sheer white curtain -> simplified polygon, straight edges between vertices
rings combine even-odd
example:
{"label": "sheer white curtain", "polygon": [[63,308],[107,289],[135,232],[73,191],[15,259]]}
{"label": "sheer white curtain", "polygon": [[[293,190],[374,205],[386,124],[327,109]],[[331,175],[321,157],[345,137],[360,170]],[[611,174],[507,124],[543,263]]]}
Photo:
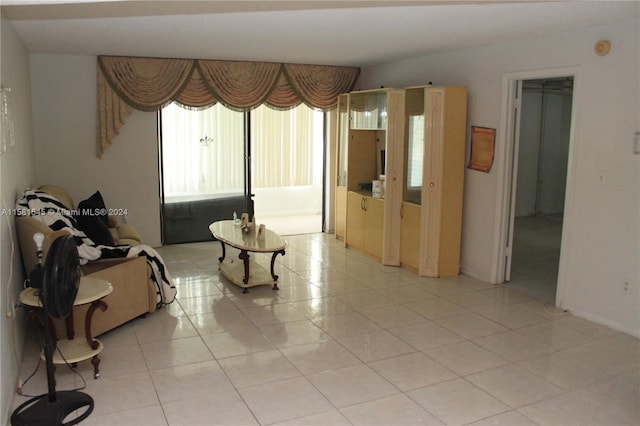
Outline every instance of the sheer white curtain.
{"label": "sheer white curtain", "polygon": [[163,176],[164,192],[166,197],[184,197],[215,194],[217,195],[242,194],[244,190],[244,114],[230,110],[218,104],[205,110],[196,111],[185,109],[175,104],[171,104],[162,110],[162,132]]}
{"label": "sheer white curtain", "polygon": [[321,186],[323,170],[323,112],[317,111],[302,104],[292,110],[279,111],[263,106],[257,108],[251,112],[252,148],[252,185],[253,189],[260,188],[299,186]]}
{"label": "sheer white curtain", "polygon": [[[189,110],[172,103],[162,110],[162,133],[163,183],[166,202],[181,201],[244,193],[244,113],[233,111],[219,104],[205,110]],[[268,194],[261,205],[273,202],[281,208],[293,208],[285,202],[276,198],[285,191],[273,192],[279,188],[313,188],[317,192],[322,190],[323,161],[323,112],[314,110],[303,104],[291,110],[279,111],[263,106],[251,111],[252,145],[252,186],[254,190],[266,189]],[[298,202],[301,194],[296,195]],[[317,202],[321,206],[321,197]]]}

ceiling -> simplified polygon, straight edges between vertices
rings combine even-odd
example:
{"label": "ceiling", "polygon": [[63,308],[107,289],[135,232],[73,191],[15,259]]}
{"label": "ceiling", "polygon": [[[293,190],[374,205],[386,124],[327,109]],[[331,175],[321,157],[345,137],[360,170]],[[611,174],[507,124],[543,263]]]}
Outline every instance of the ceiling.
{"label": "ceiling", "polygon": [[371,1],[272,1],[268,0],[248,1],[164,1],[144,0],[130,1],[1,0],[2,16],[10,21],[29,51],[36,53],[84,55],[116,55],[264,61],[319,64],[365,66],[443,51],[467,48],[499,42],[639,19],[639,1]]}

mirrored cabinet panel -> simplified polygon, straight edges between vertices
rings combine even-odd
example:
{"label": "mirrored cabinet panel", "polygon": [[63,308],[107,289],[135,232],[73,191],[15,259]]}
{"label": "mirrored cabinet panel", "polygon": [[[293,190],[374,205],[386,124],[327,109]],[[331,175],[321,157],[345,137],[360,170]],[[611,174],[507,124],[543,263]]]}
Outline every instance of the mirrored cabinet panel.
{"label": "mirrored cabinet panel", "polygon": [[342,187],[347,186],[347,149],[349,125],[349,110],[348,106],[349,98],[349,94],[343,94],[338,97],[337,113],[338,125],[338,135],[337,174],[337,185]]}
{"label": "mirrored cabinet panel", "polygon": [[378,129],[382,130],[387,128],[387,94],[385,90],[374,90],[370,91],[352,92],[350,95],[350,116],[352,129]]}
{"label": "mirrored cabinet panel", "polygon": [[405,111],[407,118],[407,124],[405,150],[405,163],[406,167],[405,176],[405,187],[403,193],[403,201],[421,205],[421,199],[423,172],[424,142],[425,121],[424,106],[424,87],[406,89],[405,96]]}

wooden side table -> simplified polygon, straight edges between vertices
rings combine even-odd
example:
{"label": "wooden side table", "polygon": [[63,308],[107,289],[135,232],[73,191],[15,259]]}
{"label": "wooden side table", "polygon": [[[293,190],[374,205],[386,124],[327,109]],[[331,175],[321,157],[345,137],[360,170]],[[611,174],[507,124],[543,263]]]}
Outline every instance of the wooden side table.
{"label": "wooden side table", "polygon": [[[78,292],[74,301],[74,306],[90,304],[85,317],[85,339],[74,339],[73,318],[73,311],[65,319],[67,335],[65,339],[58,339],[55,332],[55,328],[49,317],[46,321],[53,345],[60,351],[54,351],[53,364],[60,364],[69,363],[75,366],[79,362],[91,358],[91,362],[94,367],[94,379],[100,378],[99,367],[100,360],[97,355],[103,350],[103,344],[98,340],[93,338],[91,331],[91,323],[93,315],[97,308],[104,312],[108,307],[102,299],[113,291],[111,283],[107,281],[90,277],[82,277],[79,284]],[[40,290],[33,288],[27,288],[19,294],[20,303],[31,308],[36,312],[43,308],[42,302],[39,296]],[[39,356],[44,360],[44,350]],[[64,360],[60,354],[64,354]]]}

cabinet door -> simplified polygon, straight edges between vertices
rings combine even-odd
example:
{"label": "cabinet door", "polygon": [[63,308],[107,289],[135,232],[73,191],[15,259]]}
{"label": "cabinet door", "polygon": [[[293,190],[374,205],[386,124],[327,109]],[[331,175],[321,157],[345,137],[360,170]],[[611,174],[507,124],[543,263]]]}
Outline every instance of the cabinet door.
{"label": "cabinet door", "polygon": [[403,202],[402,205],[400,261],[402,265],[416,271],[418,270],[418,264],[420,245],[420,241],[424,236],[425,231],[421,230],[420,222],[421,206],[413,203]]}
{"label": "cabinet door", "polygon": [[419,274],[434,277],[439,276],[439,256],[440,230],[442,184],[441,176],[442,172],[443,116],[443,102],[444,91],[438,88],[427,91],[425,95],[425,139],[422,201],[423,207],[421,220],[423,229],[427,231],[426,237],[421,240]]}
{"label": "cabinet door", "polygon": [[422,198],[424,207],[421,218],[421,225],[427,236],[421,242],[419,274],[436,277],[457,275],[459,271],[464,174],[464,152],[466,136],[466,110],[467,90],[462,87],[447,86],[443,88],[428,88],[425,92],[425,141],[424,174]]}
{"label": "cabinet door", "polygon": [[365,206],[363,225],[363,251],[378,259],[382,259],[383,247],[384,213],[384,208],[385,202],[380,199],[369,197],[364,197],[364,208]]}
{"label": "cabinet door", "polygon": [[361,250],[363,249],[363,232],[364,210],[363,211],[364,203],[364,197],[357,193],[349,191],[347,194],[347,209],[346,232],[346,240],[347,246]]}
{"label": "cabinet door", "polygon": [[448,86],[445,90],[443,137],[442,184],[442,194],[441,199],[442,213],[440,229],[440,245],[439,276],[452,276],[460,273],[460,260],[462,225],[463,194],[464,182],[466,132],[467,88]]}
{"label": "cabinet door", "polygon": [[384,229],[382,262],[386,265],[400,265],[400,243],[401,221],[399,213],[401,208],[404,184],[404,166],[405,94],[404,90],[390,90],[388,94],[388,122],[386,154],[386,183],[384,207]]}

